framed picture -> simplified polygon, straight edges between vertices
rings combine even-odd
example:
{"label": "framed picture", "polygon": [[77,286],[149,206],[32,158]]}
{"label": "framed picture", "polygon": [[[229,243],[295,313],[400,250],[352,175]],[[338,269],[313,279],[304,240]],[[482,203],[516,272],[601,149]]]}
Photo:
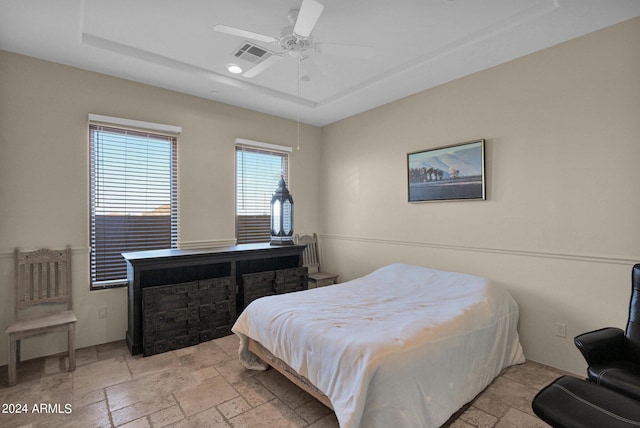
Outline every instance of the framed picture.
{"label": "framed picture", "polygon": [[485,200],[484,138],[464,143],[433,149],[410,153],[407,156],[408,186],[408,202],[415,202],[465,200]]}

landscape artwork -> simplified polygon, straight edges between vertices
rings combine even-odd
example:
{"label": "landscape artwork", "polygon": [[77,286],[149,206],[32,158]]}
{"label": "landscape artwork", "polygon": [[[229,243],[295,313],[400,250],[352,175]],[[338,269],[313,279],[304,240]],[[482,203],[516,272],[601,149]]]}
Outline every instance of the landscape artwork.
{"label": "landscape artwork", "polygon": [[446,201],[457,200],[485,200],[484,153],[484,139],[459,144],[407,154],[408,174],[408,202]]}

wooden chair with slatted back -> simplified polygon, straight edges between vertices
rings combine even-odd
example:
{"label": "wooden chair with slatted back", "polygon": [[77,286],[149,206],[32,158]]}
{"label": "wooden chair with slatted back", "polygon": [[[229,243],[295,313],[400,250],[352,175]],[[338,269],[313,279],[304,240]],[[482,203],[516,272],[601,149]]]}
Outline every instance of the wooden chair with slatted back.
{"label": "wooden chair with slatted back", "polygon": [[14,386],[16,382],[16,370],[17,364],[20,360],[20,341],[24,338],[49,332],[60,331],[66,331],[68,336],[68,349],[69,371],[75,370],[75,327],[77,319],[72,311],[71,266],[71,248],[67,246],[65,250],[42,249],[31,252],[21,252],[16,247],[15,252],[15,321],[9,325],[5,331],[9,338],[8,381],[10,386]]}
{"label": "wooden chair with slatted back", "polygon": [[315,233],[312,235],[305,235],[301,236],[296,234],[294,237],[294,243],[307,246],[303,253],[303,266],[307,267],[308,269],[309,288],[321,287],[337,283],[339,275],[331,273],[323,272],[321,271],[320,256],[317,234]]}

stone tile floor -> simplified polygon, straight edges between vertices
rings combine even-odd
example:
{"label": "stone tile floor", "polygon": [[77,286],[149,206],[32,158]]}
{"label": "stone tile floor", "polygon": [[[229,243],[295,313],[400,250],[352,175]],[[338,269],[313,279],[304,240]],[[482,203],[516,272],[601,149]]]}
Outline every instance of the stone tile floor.
{"label": "stone tile floor", "polygon": [[[194,346],[145,358],[130,355],[124,341],[83,348],[76,351],[77,365],[75,372],[65,372],[66,357],[59,356],[36,359],[20,363],[18,370],[18,385],[8,388],[6,366],[0,369],[0,427],[211,427],[220,428],[299,427],[322,428],[338,427],[337,419],[332,411],[298,388],[274,370],[259,372],[242,369],[237,357],[238,340],[232,335]],[[444,426],[448,428],[520,428],[549,427],[532,414],[530,403],[536,392],[564,372],[532,362],[507,369],[471,403],[454,415]]]}

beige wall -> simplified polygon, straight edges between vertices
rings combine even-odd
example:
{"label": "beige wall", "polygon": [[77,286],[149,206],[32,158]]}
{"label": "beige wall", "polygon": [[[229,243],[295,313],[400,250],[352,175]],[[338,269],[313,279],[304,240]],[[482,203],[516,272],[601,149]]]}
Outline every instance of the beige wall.
{"label": "beige wall", "polygon": [[[126,331],[127,307],[126,288],[89,292],[88,253],[88,145],[87,114],[92,113],[181,126],[183,131],[178,140],[178,160],[181,243],[185,246],[213,246],[234,242],[234,198],[235,166],[234,139],[238,137],[295,147],[297,135],[295,122],[157,88],[0,51],[0,215],[0,327],[2,332],[13,318],[12,251],[17,246],[29,250],[45,247],[61,248],[70,243],[73,249],[74,309],[78,317],[77,343],[79,347],[123,339]],[[301,125],[301,150],[292,152],[289,184],[296,206],[296,231],[318,231],[320,221],[316,196],[319,192],[321,128]],[[59,352],[65,349],[63,336],[24,340],[22,357],[27,358]],[[5,334],[0,342],[0,366],[8,361]],[[98,319],[98,308],[107,308],[107,319]]]}
{"label": "beige wall", "polygon": [[[631,264],[640,260],[640,192],[636,189],[640,179],[640,78],[640,19],[636,19],[476,74],[319,129],[302,126],[302,150],[292,152],[291,190],[296,202],[296,230],[302,232],[320,231],[326,268],[349,280],[389,262],[405,262],[487,276],[506,286],[521,306],[521,338],[528,358],[579,373],[585,366],[570,340],[575,334],[607,325],[622,326],[626,319]],[[12,318],[11,248],[61,247],[70,242],[74,249],[75,309],[79,316],[78,343],[80,347],[124,338],[126,327],[126,290],[88,291],[87,113],[93,113],[183,126],[179,142],[180,205],[182,241],[188,245],[211,245],[233,239],[233,139],[239,137],[295,146],[295,123],[289,121],[118,79],[0,51],[0,326],[3,330]],[[470,140],[486,138],[488,201],[407,204],[406,153]],[[62,338],[25,342],[26,358],[64,350]],[[567,338],[555,337],[555,322],[567,323]],[[0,342],[0,364],[6,363],[6,339]],[[99,307],[107,307],[108,319],[98,319]]]}
{"label": "beige wall", "polygon": [[[640,167],[640,19],[635,19],[386,105],[323,128],[323,179],[322,244],[326,267],[350,280],[386,263],[399,261],[487,276],[506,286],[521,306],[521,337],[527,358],[582,374],[585,365],[571,341],[575,334],[608,325],[623,326],[626,321],[632,263],[640,260]],[[407,204],[406,153],[460,142],[486,138],[487,201]],[[555,337],[555,322],[567,324],[567,338]]]}

